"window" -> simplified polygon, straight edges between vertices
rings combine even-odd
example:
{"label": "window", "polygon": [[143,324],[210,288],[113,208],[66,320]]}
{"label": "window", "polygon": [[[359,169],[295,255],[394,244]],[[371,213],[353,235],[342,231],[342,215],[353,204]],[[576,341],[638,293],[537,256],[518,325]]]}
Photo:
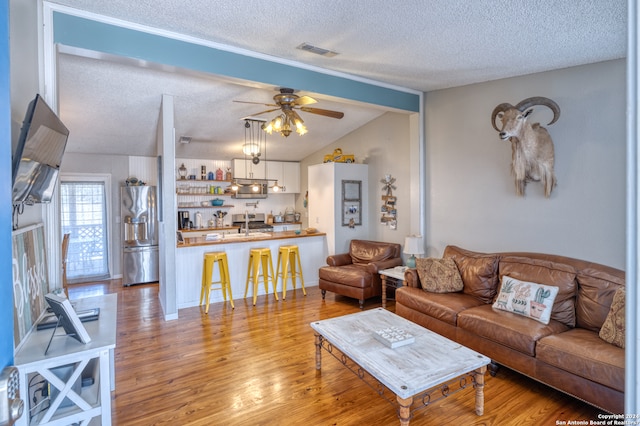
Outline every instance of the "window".
{"label": "window", "polygon": [[67,277],[69,282],[79,282],[109,278],[110,274],[109,270],[108,217],[108,206],[107,199],[108,179],[83,176],[84,178],[68,180],[63,176],[60,183],[61,234],[70,233],[70,238],[67,259]]}

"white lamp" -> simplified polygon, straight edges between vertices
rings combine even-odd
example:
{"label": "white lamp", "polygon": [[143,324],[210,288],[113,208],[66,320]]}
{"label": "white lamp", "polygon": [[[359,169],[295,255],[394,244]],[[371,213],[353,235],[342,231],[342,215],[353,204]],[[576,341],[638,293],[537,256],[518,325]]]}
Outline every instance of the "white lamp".
{"label": "white lamp", "polygon": [[423,254],[424,250],[422,244],[422,236],[417,235],[406,236],[403,252],[410,255],[406,262],[406,266],[410,268],[416,268],[416,254]]}

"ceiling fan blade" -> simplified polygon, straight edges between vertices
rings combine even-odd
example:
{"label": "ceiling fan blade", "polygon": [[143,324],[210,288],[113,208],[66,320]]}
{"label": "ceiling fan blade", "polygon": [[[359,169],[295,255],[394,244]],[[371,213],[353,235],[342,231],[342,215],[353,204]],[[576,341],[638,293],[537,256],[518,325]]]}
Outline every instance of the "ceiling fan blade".
{"label": "ceiling fan blade", "polygon": [[271,109],[263,111],[257,113],[251,114],[248,116],[246,117],[249,117],[263,114],[275,111],[279,111],[280,110],[279,106],[278,108]]}
{"label": "ceiling fan blade", "polygon": [[254,104],[266,106],[272,107],[276,107],[279,105],[273,104],[269,104],[260,102],[242,101],[237,100],[233,100],[233,102],[239,103]]}
{"label": "ceiling fan blade", "polygon": [[335,111],[316,108],[306,107],[300,107],[300,110],[307,112],[325,116],[333,118],[340,119],[344,117],[344,113],[342,112]]}
{"label": "ceiling fan blade", "polygon": [[316,103],[318,102],[315,99],[308,96],[302,96],[298,98],[293,103],[296,105],[306,105]]}

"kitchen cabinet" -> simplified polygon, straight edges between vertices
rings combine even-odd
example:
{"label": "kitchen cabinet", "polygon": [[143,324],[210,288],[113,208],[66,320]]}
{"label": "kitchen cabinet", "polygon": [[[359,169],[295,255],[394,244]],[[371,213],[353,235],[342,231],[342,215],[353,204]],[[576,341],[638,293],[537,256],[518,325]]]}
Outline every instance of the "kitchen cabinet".
{"label": "kitchen cabinet", "polygon": [[[349,251],[349,242],[353,239],[369,239],[368,186],[368,164],[341,163],[331,162],[308,166],[309,200],[309,226],[327,234],[327,243],[329,255],[340,253],[345,253]],[[352,217],[359,217],[360,224],[351,227],[343,221],[345,216]],[[347,193],[343,195],[343,188],[355,186],[359,188],[359,195]],[[355,197],[360,197],[356,202]]]}
{"label": "kitchen cabinet", "polygon": [[[281,192],[292,193],[300,193],[300,162],[266,161],[266,173],[267,179],[276,181],[281,188]],[[270,187],[269,193],[275,193]],[[272,186],[271,181],[269,186]]]}
{"label": "kitchen cabinet", "polygon": [[253,164],[252,159],[232,159],[233,170],[233,174],[234,178],[239,179],[266,179],[266,161],[261,161],[257,164]]}

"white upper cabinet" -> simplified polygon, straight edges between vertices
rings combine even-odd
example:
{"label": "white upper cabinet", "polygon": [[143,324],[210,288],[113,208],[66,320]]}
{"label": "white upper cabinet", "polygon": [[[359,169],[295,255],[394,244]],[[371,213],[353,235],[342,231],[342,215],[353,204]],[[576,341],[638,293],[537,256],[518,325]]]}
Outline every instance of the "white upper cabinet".
{"label": "white upper cabinet", "polygon": [[242,159],[233,159],[233,177],[237,179],[266,179],[266,161],[260,161],[257,165],[253,163],[249,158],[248,160]]}
{"label": "white upper cabinet", "polygon": [[[287,193],[300,193],[300,162],[294,162],[266,161],[266,174],[268,179],[272,180],[277,180],[278,185],[282,188],[281,191]],[[275,193],[270,187],[269,189],[269,193]],[[273,186],[273,182],[269,182],[269,186]]]}
{"label": "white upper cabinet", "polygon": [[293,193],[300,193],[300,162],[282,162],[283,174],[284,192]]}

